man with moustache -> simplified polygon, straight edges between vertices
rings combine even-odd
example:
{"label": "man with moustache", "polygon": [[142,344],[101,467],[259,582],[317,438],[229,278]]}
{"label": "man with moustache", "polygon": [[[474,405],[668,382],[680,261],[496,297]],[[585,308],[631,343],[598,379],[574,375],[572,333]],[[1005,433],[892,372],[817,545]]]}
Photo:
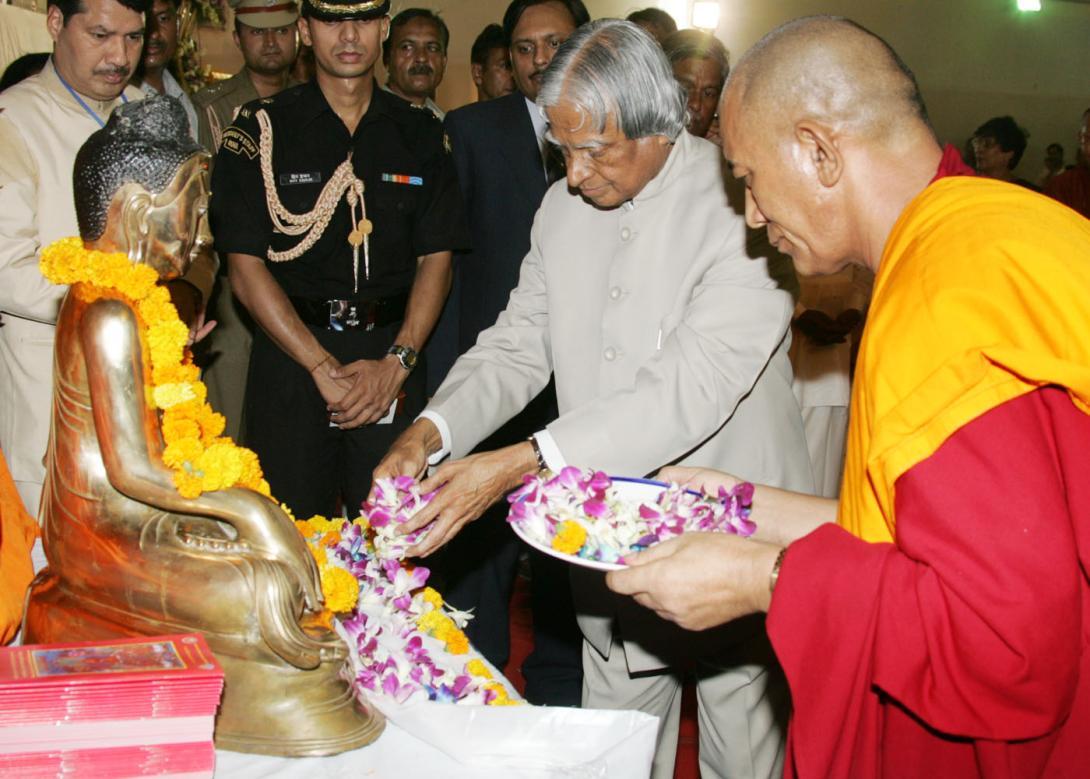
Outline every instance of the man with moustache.
{"label": "man with moustache", "polygon": [[450,284],[451,250],[466,247],[464,219],[453,165],[437,118],[376,87],[373,71],[389,28],[388,0],[305,0],[298,26],[303,42],[315,49],[316,79],[245,106],[224,134],[213,172],[211,215],[217,250],[228,258],[231,289],[256,321],[245,400],[246,444],[257,452],[273,493],[300,516],[331,515],[341,506],[354,517],[369,489],[372,470],[393,439],[424,404],[424,375],[416,357],[431,331]]}
{"label": "man with moustache", "polygon": [[148,96],[166,94],[179,100],[185,110],[191,138],[197,139],[198,131],[196,110],[188,94],[169,70],[178,47],[178,18],[176,0],[153,0],[147,19],[144,50],[140,67],[136,71],[133,81]]}
{"label": "man with moustache", "polygon": [[[32,515],[37,513],[44,470],[42,459],[46,451],[52,386],[53,339],[57,312],[67,287],[50,284],[39,271],[39,251],[57,239],[78,234],[73,197],[72,168],[78,149],[91,133],[102,127],[115,105],[144,97],[139,90],[127,85],[141,56],[148,0],[50,0],[45,21],[54,43],[53,55],[42,71],[0,94],[0,311],[3,321],[0,332],[0,444],[21,497]],[[170,286],[174,301],[188,321],[195,321],[214,281],[214,261],[206,257],[186,277]]]}
{"label": "man with moustache", "polygon": [[[290,71],[297,52],[297,33],[298,7],[295,0],[271,2],[267,0],[232,0],[235,16],[234,42],[243,55],[244,67],[229,79],[201,90],[192,98],[198,112],[198,140],[213,154],[219,149],[223,132],[234,120],[241,106],[251,101],[272,96],[294,83],[290,77]],[[209,403],[226,418],[226,434],[240,441],[243,433],[243,405],[252,336],[252,320],[240,307],[232,294],[224,263],[210,306],[218,325],[207,343],[207,352],[202,355],[202,377],[208,389]]]}
{"label": "man with moustache", "polygon": [[509,53],[503,28],[498,24],[493,23],[486,26],[475,40],[471,49],[471,75],[478,92],[478,102],[498,98],[512,93],[515,89]]}
{"label": "man with moustache", "polygon": [[390,23],[390,35],[383,43],[383,63],[388,75],[386,89],[419,108],[426,108],[442,121],[446,113],[433,100],[445,71],[450,30],[436,12],[420,8],[409,8],[397,14]]}
{"label": "man with moustache", "polygon": [[[590,17],[580,0],[513,0],[502,19],[518,91],[497,99],[461,107],[449,114],[445,123],[470,221],[473,250],[456,256],[454,287],[429,352],[429,388],[437,388],[456,358],[474,345],[480,332],[492,326],[518,281],[520,265],[530,246],[530,232],[535,214],[549,184],[563,176],[562,165],[544,141],[545,120],[535,103],[542,75],[560,44]],[[444,594],[457,608],[476,610],[467,632],[476,647],[497,667],[504,667],[510,654],[508,612],[519,553],[524,547],[505,526],[506,506],[496,505],[453,544],[436,567],[446,575]],[[532,600],[534,608],[534,648],[523,667],[527,699],[538,704],[579,705],[581,695],[580,639],[571,603],[568,573],[562,563],[530,551]],[[550,386],[521,413],[480,445],[487,451],[523,440],[555,416],[555,394]]]}

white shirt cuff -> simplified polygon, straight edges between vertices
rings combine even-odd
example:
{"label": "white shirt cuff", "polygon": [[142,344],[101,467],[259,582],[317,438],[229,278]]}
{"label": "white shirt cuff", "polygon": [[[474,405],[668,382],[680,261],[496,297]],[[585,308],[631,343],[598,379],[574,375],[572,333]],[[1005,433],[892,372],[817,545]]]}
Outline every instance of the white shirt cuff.
{"label": "white shirt cuff", "polygon": [[555,440],[547,430],[537,431],[533,436],[536,441],[547,466],[554,474],[558,474],[567,464],[558,447]]}
{"label": "white shirt cuff", "polygon": [[440,434],[442,446],[439,450],[428,457],[428,464],[433,466],[436,465],[449,455],[451,451],[452,436],[448,425],[442,416],[432,411],[424,410],[420,414],[416,419],[428,419],[436,426]]}

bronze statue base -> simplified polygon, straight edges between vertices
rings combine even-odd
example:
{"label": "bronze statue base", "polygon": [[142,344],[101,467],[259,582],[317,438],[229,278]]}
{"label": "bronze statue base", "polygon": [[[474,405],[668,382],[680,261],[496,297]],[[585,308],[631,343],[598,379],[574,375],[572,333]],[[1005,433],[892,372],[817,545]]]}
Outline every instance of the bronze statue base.
{"label": "bronze statue base", "polygon": [[[340,677],[344,656],[324,660],[315,668],[303,671],[285,662],[262,662],[253,658],[254,647],[249,647],[249,656],[236,656],[238,636],[204,635],[225,672],[225,687],[215,726],[216,747],[234,751],[293,757],[310,757],[332,755],[371,744],[383,732],[385,721],[381,714],[355,699],[347,682]],[[116,613],[123,622],[110,620],[109,607],[98,607],[64,592],[63,584],[46,569],[38,574],[29,591],[23,633],[25,643],[56,643],[190,632],[188,627]]]}

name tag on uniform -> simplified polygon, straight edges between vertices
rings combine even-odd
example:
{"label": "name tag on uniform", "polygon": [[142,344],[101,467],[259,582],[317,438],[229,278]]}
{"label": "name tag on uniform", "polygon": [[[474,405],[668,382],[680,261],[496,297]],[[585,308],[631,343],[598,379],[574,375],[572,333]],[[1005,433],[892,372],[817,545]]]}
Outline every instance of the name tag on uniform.
{"label": "name tag on uniform", "polygon": [[383,173],[381,177],[382,181],[391,183],[416,186],[421,186],[424,184],[422,177],[399,174]]}
{"label": "name tag on uniform", "polygon": [[322,178],[320,172],[303,172],[299,173],[281,173],[279,177],[279,185],[284,186],[303,184],[314,184],[321,183]]}

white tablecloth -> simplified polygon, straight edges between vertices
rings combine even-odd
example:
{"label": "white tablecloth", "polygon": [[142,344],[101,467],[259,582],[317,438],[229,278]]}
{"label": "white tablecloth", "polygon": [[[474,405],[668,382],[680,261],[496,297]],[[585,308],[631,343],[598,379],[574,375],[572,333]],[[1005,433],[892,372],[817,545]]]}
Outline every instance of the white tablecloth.
{"label": "white tablecloth", "polygon": [[[381,737],[369,747],[325,758],[281,758],[217,750],[216,776],[225,779],[311,779],[315,777],[357,777],[363,779],[433,779],[445,777],[464,779],[533,779],[586,777],[620,779],[638,779],[649,776],[657,729],[657,718],[640,712],[536,707],[462,707],[431,703],[410,707],[418,722],[413,727],[419,738],[389,720]],[[449,752],[460,752],[462,760],[455,759]]]}

